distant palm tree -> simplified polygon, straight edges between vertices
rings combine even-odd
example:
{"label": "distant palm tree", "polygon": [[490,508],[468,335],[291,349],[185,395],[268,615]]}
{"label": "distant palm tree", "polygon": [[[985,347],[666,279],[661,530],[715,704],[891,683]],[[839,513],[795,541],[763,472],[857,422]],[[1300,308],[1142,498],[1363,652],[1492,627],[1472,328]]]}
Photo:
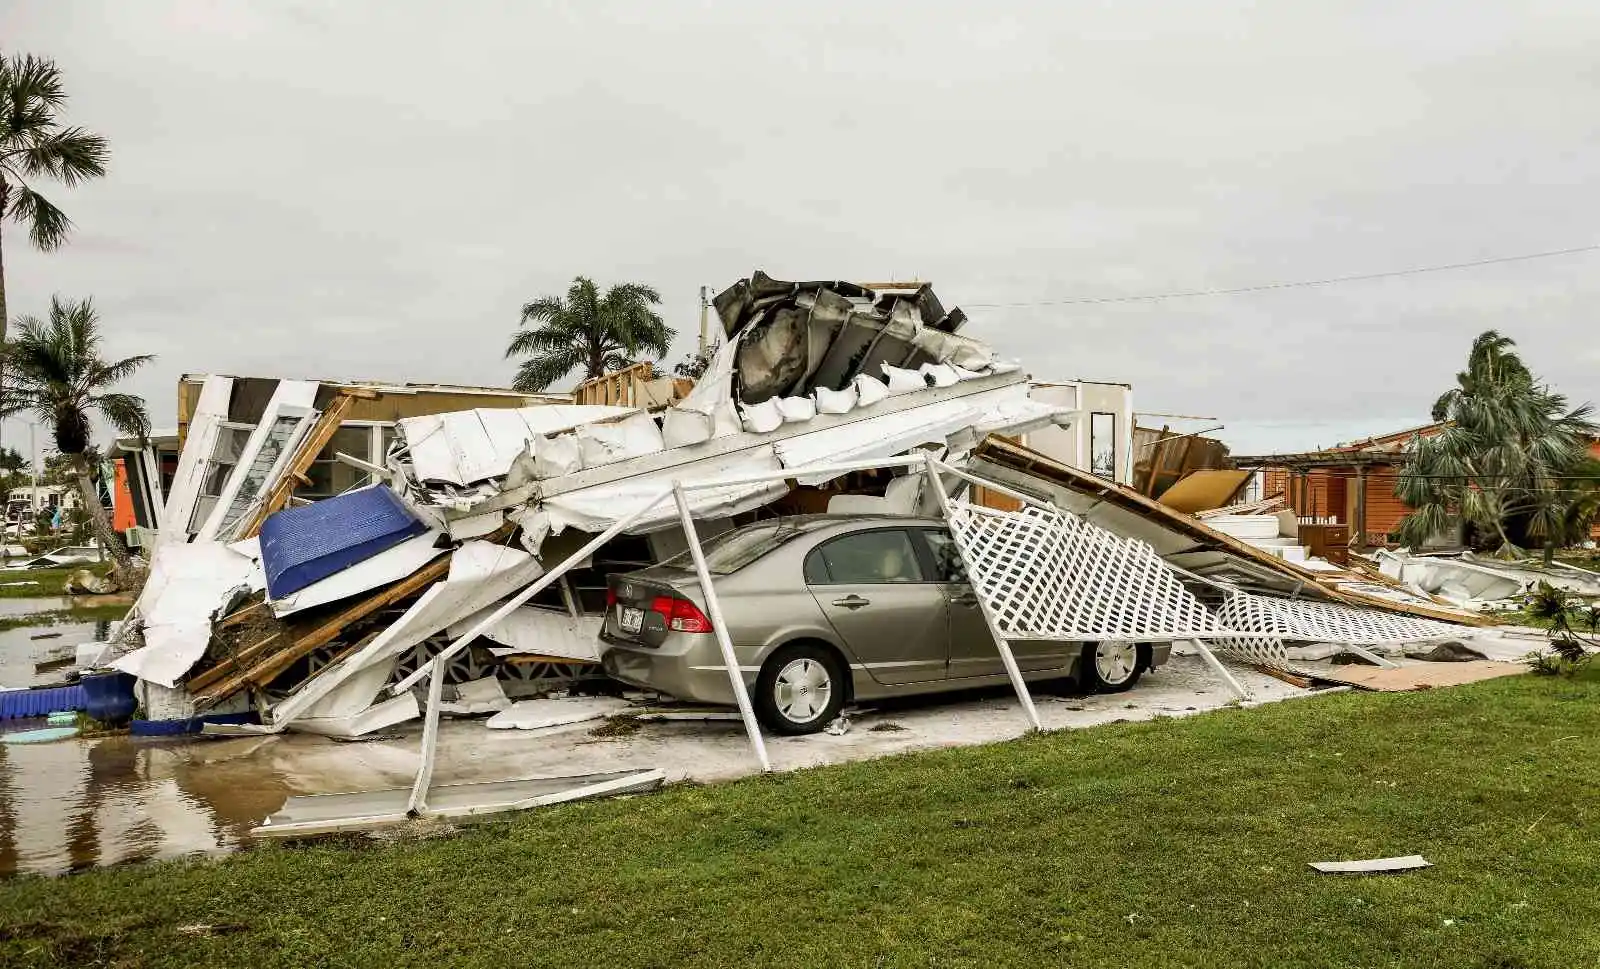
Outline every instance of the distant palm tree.
{"label": "distant palm tree", "polygon": [[101,357],[100,321],[91,300],[65,301],[53,297],[47,321],[22,316],[10,339],[0,346],[0,363],[4,368],[4,384],[0,388],[0,419],[28,411],[53,432],[56,449],[69,459],[80,495],[97,538],[113,557],[119,574],[125,576],[132,564],[128,550],[110,524],[91,477],[91,414],[98,413],[124,435],[145,437],[151,425],[143,398],[110,390],[154,357],[140,354],[110,363]]}
{"label": "distant palm tree", "polygon": [[1443,394],[1434,405],[1433,418],[1448,425],[1437,435],[1412,441],[1410,460],[1398,477],[1395,494],[1414,509],[1399,525],[1401,541],[1416,548],[1431,537],[1469,524],[1502,558],[1521,555],[1520,541],[1542,545],[1547,560],[1594,516],[1587,446],[1599,433],[1589,403],[1569,410],[1567,398],[1540,385],[1516,353],[1514,341],[1491,330],[1480,335],[1472,346],[1467,369],[1457,375],[1457,386]]}
{"label": "distant palm tree", "polygon": [[575,369],[582,369],[585,380],[634,364],[643,351],[662,359],[676,334],[653,308],[660,303],[660,294],[652,287],[634,283],[613,284],[602,297],[593,281],[576,276],[565,297],[544,296],[522,306],[519,330],[508,345],[506,357],[529,356],[519,367],[513,385],[515,389],[526,392],[543,391]]}
{"label": "distant palm tree", "polygon": [[[107,140],[80,127],[65,127],[58,116],[67,101],[61,74],[53,61],[29,55],[0,56],[0,225],[8,216],[15,222],[26,225],[33,245],[44,252],[60,247],[65,241],[72,224],[65,214],[31,186],[30,180],[45,175],[71,188],[88,179],[104,176],[110,155]],[[7,316],[3,252],[0,246],[0,342],[5,341]]]}

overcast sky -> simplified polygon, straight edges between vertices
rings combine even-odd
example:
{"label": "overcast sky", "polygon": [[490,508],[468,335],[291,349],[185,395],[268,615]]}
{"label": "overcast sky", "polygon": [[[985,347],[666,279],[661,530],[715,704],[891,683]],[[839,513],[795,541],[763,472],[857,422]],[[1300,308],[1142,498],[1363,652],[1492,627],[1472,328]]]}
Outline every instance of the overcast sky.
{"label": "overcast sky", "polygon": [[1203,299],[1002,308],[972,306],[1242,286],[1457,262],[1600,243],[1600,3],[1369,2],[1020,4],[827,2],[769,3],[278,0],[0,0],[0,44],[57,60],[73,94],[69,119],[107,135],[115,151],[109,178],[56,197],[78,226],[68,248],[40,255],[8,224],[5,254],[11,313],[43,313],[51,292],[97,299],[115,352],[160,355],[130,388],[148,397],[156,425],[175,424],[175,381],[183,371],[507,384],[514,368],[501,357],[523,300],[563,290],[575,274],[656,285],[683,354],[693,346],[699,284],[721,288],[758,267],[780,278],[929,279],[945,303],[969,306],[971,329],[1040,377],[1131,381],[1137,410],[1220,417],[1236,450],[1297,449],[1423,421],[1477,332],[1493,326],[1516,338],[1534,368],[1575,399],[1600,398],[1600,252],[1372,282]]}

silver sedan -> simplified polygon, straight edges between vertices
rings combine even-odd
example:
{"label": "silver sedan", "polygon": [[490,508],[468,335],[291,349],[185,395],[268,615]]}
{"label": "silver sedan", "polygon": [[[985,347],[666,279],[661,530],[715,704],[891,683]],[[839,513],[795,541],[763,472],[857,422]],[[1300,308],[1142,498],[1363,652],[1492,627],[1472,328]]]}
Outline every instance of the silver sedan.
{"label": "silver sedan", "polygon": [[[725,622],[758,715],[767,728],[785,735],[820,731],[847,702],[955,690],[1007,682],[1003,665],[946,527],[938,520],[906,517],[810,515],[759,522],[716,536],[704,548]],[[608,577],[607,613],[602,632],[604,669],[615,679],[690,701],[731,705],[735,700],[690,557],[686,553],[652,568]],[[1030,681],[1072,677],[1091,690],[1114,692],[1132,688],[1143,672],[1168,660],[1169,644],[1017,642],[1012,647],[1020,668]]]}

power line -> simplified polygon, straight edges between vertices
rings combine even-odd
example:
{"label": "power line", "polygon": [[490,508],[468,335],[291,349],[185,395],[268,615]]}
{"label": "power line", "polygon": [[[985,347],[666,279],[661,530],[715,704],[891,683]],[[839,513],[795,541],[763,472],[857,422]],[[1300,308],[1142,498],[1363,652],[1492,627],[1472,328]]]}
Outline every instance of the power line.
{"label": "power line", "polygon": [[1232,288],[1184,291],[1123,296],[1077,297],[1049,300],[995,303],[965,303],[969,308],[1001,308],[1130,302],[1230,295],[1291,288],[1320,286],[1455,270],[1600,251],[1600,244],[1571,248],[1383,272],[1264,284]]}

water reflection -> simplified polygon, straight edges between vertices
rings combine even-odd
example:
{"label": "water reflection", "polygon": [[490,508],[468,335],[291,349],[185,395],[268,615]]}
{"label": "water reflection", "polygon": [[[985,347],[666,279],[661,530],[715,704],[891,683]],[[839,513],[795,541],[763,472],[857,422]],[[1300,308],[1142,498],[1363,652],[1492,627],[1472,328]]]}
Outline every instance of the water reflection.
{"label": "water reflection", "polygon": [[0,744],[0,875],[22,872],[59,873],[100,865],[201,852],[214,853],[229,850],[246,840],[250,828],[281,806],[291,787],[267,762],[249,757],[270,738],[211,741],[169,740],[120,736],[39,744]]}

